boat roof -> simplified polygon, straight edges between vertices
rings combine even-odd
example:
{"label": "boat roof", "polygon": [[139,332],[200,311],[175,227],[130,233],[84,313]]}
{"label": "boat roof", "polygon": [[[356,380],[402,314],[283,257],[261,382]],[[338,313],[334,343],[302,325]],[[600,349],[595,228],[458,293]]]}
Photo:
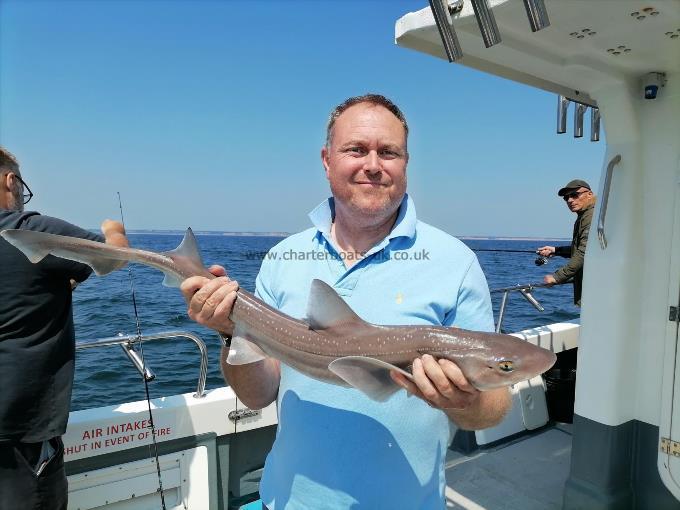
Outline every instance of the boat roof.
{"label": "boat roof", "polygon": [[[599,1],[585,0],[544,0],[551,25],[536,32],[531,31],[526,11],[521,0],[488,0],[502,39],[501,43],[486,49],[483,43],[471,2],[464,2],[461,11],[452,15],[452,25],[460,41],[463,57],[459,62],[464,65],[559,94],[587,104],[597,105],[590,94],[602,86],[638,79],[648,72],[680,72],[680,0],[657,1],[643,4],[635,0]],[[396,22],[395,37],[398,45],[429,54],[447,60],[441,39],[430,6],[415,12],[406,14]]]}

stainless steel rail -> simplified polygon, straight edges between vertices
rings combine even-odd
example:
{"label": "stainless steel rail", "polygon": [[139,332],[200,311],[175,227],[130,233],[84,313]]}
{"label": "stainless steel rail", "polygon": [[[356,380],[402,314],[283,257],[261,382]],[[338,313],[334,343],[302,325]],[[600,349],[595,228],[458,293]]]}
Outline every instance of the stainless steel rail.
{"label": "stainless steel rail", "polygon": [[[175,338],[185,338],[194,342],[199,348],[201,359],[199,377],[196,392],[193,396],[197,398],[203,397],[205,393],[205,385],[207,376],[208,360],[207,348],[203,340],[193,333],[182,331],[165,331],[154,334],[138,336],[136,335],[124,335],[120,332],[118,336],[105,338],[89,341],[79,342],[75,345],[77,350],[88,349],[118,345],[132,348],[136,342],[144,342]],[[147,377],[148,368],[143,365],[144,376]]]}
{"label": "stainless steel rail", "polygon": [[603,251],[607,246],[607,242],[605,234],[605,221],[608,203],[608,199],[610,190],[612,177],[614,166],[618,164],[621,160],[621,155],[619,153],[611,159],[607,166],[601,201],[601,203],[598,220],[597,232],[600,245]]}
{"label": "stainless steel rail", "polygon": [[572,281],[570,280],[565,282],[553,284],[537,283],[533,283],[502,288],[494,289],[489,292],[494,293],[503,293],[500,307],[498,320],[496,326],[496,332],[500,333],[506,310],[508,298],[511,292],[518,292],[535,308],[540,312],[544,312],[544,307],[535,299],[531,293],[534,288],[543,288],[572,283]]}

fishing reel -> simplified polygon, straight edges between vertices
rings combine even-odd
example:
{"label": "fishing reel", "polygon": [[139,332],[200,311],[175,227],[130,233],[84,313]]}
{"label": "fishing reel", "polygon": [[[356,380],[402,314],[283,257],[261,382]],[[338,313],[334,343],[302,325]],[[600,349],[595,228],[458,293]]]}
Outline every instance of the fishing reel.
{"label": "fishing reel", "polygon": [[538,256],[534,261],[536,266],[540,266],[544,265],[548,263],[548,258],[543,256]]}

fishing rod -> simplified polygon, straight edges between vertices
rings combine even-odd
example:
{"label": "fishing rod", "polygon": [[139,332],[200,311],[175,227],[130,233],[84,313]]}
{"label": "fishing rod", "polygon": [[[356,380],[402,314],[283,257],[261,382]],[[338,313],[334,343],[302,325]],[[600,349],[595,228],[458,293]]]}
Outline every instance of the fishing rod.
{"label": "fishing rod", "polygon": [[[156,434],[156,429],[153,417],[149,387],[148,382],[154,378],[147,376],[148,369],[145,361],[142,338],[141,326],[137,306],[132,268],[128,265],[128,271],[133,308],[135,317],[136,331],[141,353],[141,373],[144,384],[149,420],[149,427],[151,431],[152,443],[149,448],[150,452],[153,445],[153,455],[154,455],[159,486],[158,491],[160,495],[162,510],[166,510],[166,506],[162,482]],[[125,228],[125,224],[121,199],[120,192],[117,191],[122,226]],[[131,348],[130,351],[135,352]],[[131,354],[126,351],[129,356]]]}
{"label": "fishing rod", "polygon": [[[515,249],[496,249],[474,248],[470,248],[476,252],[502,252],[521,253],[525,253],[538,254],[537,250]],[[547,264],[549,258],[542,256],[538,256],[534,262],[537,266],[541,266]]]}

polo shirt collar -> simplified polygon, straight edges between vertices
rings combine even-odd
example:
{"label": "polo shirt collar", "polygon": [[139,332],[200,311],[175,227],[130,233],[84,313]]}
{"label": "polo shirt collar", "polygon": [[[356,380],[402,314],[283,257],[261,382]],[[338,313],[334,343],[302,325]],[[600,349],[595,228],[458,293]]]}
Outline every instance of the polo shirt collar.
{"label": "polo shirt collar", "polygon": [[[387,241],[400,237],[412,238],[415,237],[417,220],[415,207],[413,202],[409,196],[405,194],[400,205],[398,215],[395,224],[386,240]],[[335,205],[333,197],[329,197],[318,205],[316,208],[309,213],[309,217],[312,223],[317,229],[316,236],[319,232],[329,241],[331,237],[331,227],[335,212]]]}

